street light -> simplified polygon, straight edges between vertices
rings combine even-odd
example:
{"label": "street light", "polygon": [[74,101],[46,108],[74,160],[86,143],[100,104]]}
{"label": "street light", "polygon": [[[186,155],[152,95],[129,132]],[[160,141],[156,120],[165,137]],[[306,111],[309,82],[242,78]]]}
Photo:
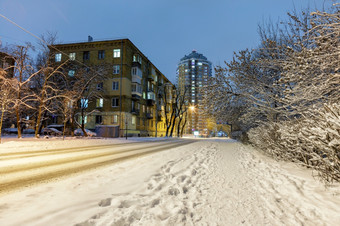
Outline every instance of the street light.
{"label": "street light", "polygon": [[189,109],[191,112],[190,117],[189,115],[190,119],[190,123],[189,126],[195,134],[195,128],[192,127],[195,126],[195,122],[194,124],[192,120],[193,120],[193,115],[195,112],[195,105],[191,105],[190,104]]}

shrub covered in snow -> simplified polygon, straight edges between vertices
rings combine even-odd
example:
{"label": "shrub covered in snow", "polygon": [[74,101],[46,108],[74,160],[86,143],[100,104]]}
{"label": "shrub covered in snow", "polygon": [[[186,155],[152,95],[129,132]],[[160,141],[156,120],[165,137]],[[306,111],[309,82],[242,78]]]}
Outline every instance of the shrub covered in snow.
{"label": "shrub covered in snow", "polygon": [[255,146],[263,150],[267,153],[277,158],[297,162],[301,164],[317,170],[319,176],[327,182],[336,181],[340,181],[340,104],[325,104],[323,108],[319,109],[314,109],[309,116],[304,118],[281,122],[271,123],[251,129],[248,133],[250,142]]}

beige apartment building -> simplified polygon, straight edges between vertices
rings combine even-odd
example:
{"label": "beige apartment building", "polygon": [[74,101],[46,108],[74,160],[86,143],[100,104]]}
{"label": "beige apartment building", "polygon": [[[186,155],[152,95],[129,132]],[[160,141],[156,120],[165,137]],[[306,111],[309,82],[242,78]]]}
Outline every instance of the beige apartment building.
{"label": "beige apartment building", "polygon": [[[82,104],[86,104],[88,114],[84,120],[86,129],[94,130],[98,127],[109,126],[119,126],[119,135],[123,137],[126,133],[130,136],[156,136],[160,137],[165,135],[166,128],[165,117],[165,107],[170,110],[174,86],[157,68],[129,39],[125,39],[102,41],[94,41],[89,37],[89,42],[69,43],[54,45],[51,49],[53,60],[58,64],[68,61],[75,61],[79,63],[93,68],[100,65],[106,65],[108,69],[105,77],[102,81],[98,82],[97,87],[103,90],[103,94],[94,101],[82,100]],[[77,73],[76,69],[69,68],[68,76],[72,76]],[[164,103],[164,94],[168,95],[168,103]]]}

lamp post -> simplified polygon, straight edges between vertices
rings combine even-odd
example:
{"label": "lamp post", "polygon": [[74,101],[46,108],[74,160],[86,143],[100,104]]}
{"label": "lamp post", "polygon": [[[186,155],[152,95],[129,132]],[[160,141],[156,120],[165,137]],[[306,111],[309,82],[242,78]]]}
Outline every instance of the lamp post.
{"label": "lamp post", "polygon": [[189,134],[190,134],[191,131],[191,134],[192,133],[195,132],[195,128],[193,129],[194,124],[192,120],[193,118],[193,114],[195,111],[195,105],[191,105],[190,107],[189,105],[189,110],[191,111],[190,118],[190,122],[189,120],[191,127],[189,128],[192,130],[189,132],[189,131],[188,130]]}
{"label": "lamp post", "polygon": [[128,118],[126,114],[126,119],[125,125],[126,123],[125,127],[126,133],[126,139],[127,141],[127,137],[128,123],[128,119],[127,118]]}

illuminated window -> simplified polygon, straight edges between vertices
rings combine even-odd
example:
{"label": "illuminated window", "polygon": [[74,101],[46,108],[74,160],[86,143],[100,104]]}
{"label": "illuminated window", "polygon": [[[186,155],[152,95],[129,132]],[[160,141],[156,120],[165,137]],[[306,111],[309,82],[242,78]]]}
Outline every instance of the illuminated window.
{"label": "illuminated window", "polygon": [[102,108],[103,106],[103,98],[100,98],[96,100],[96,107],[98,108]]}
{"label": "illuminated window", "polygon": [[75,73],[75,70],[69,70],[68,75],[71,77],[73,77]]}
{"label": "illuminated window", "polygon": [[119,58],[120,56],[120,49],[114,49],[113,52],[113,57],[115,58]]}
{"label": "illuminated window", "polygon": [[141,56],[140,56],[137,54],[133,56],[133,62],[137,62],[141,64],[142,64],[142,60]]}
{"label": "illuminated window", "polygon": [[132,125],[135,125],[136,123],[136,116],[132,116]]}
{"label": "illuminated window", "polygon": [[81,104],[81,108],[87,108],[88,106],[88,99],[81,99],[80,104]]}
{"label": "illuminated window", "polygon": [[118,115],[113,115],[113,123],[118,123]]}
{"label": "illuminated window", "polygon": [[[88,123],[87,122],[87,116],[85,116],[84,119],[84,124]],[[82,122],[82,116],[79,116],[79,122]]]}
{"label": "illuminated window", "polygon": [[77,53],[70,53],[69,56],[70,61],[71,60],[75,60],[76,54]]}
{"label": "illuminated window", "polygon": [[60,53],[56,53],[55,56],[55,62],[60,62],[61,60],[62,54]]}

